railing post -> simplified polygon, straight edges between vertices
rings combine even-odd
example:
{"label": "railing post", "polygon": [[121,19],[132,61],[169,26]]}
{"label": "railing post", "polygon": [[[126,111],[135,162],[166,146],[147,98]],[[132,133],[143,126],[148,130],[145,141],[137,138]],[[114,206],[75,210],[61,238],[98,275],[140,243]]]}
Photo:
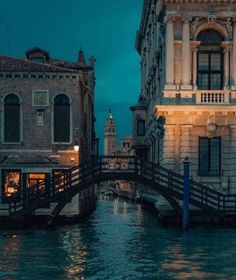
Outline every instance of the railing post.
{"label": "railing post", "polygon": [[189,198],[190,188],[189,173],[189,168],[190,162],[188,157],[185,157],[184,162],[184,186],[183,209],[183,230],[187,230],[189,226]]}
{"label": "railing post", "polygon": [[136,176],[139,175],[138,172],[138,159],[136,155],[135,158],[135,174]]}
{"label": "railing post", "polygon": [[102,174],[102,158],[100,155],[99,160],[99,174]]}

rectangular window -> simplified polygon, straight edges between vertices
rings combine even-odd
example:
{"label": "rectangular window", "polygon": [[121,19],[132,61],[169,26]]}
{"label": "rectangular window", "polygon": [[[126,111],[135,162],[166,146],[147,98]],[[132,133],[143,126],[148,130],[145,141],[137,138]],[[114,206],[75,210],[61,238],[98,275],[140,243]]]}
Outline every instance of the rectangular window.
{"label": "rectangular window", "polygon": [[29,188],[39,184],[41,184],[40,186],[40,190],[41,188],[45,188],[45,186],[46,174],[40,173],[30,173],[28,174],[27,175],[27,188]]}
{"label": "rectangular window", "polygon": [[56,192],[60,192],[64,190],[64,188],[69,182],[71,175],[71,171],[68,169],[55,169],[52,171],[53,179],[53,183],[55,191]]}
{"label": "rectangular window", "polygon": [[221,74],[211,74],[210,77],[210,87],[212,90],[216,89],[216,90],[220,88],[221,88]]}
{"label": "rectangular window", "polygon": [[211,70],[216,71],[221,71],[221,54],[217,53],[212,53],[211,56]]}
{"label": "rectangular window", "polygon": [[137,136],[144,136],[145,134],[145,120],[137,120]]}
{"label": "rectangular window", "polygon": [[221,166],[221,138],[217,137],[218,138],[204,138],[200,137],[199,140],[199,175],[202,176],[220,176]]}
{"label": "rectangular window", "polygon": [[199,70],[207,70],[209,69],[208,60],[208,54],[203,53],[199,53]]}
{"label": "rectangular window", "polygon": [[2,171],[3,185],[3,196],[8,197],[15,194],[19,191],[20,191],[21,185],[21,171],[19,170],[4,170]]}
{"label": "rectangular window", "polygon": [[211,51],[210,49],[207,51],[202,49],[202,45],[198,54],[198,89],[203,90],[201,89],[210,90],[218,90],[222,89],[223,83],[223,57],[221,51],[222,50],[216,51],[215,51],[213,47]]}
{"label": "rectangular window", "polygon": [[208,88],[208,74],[199,74],[198,77],[198,87],[201,91],[201,89],[205,89]]}

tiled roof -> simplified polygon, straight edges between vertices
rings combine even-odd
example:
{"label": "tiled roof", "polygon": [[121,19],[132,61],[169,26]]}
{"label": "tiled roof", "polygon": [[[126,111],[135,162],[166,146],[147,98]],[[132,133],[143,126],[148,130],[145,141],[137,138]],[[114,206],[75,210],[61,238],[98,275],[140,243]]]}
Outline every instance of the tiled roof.
{"label": "tiled roof", "polygon": [[60,67],[53,65],[45,63],[39,63],[24,59],[22,59],[10,57],[0,55],[0,72],[52,72],[59,73],[57,72],[66,73],[78,73],[78,71],[71,69],[66,68],[64,67]]}

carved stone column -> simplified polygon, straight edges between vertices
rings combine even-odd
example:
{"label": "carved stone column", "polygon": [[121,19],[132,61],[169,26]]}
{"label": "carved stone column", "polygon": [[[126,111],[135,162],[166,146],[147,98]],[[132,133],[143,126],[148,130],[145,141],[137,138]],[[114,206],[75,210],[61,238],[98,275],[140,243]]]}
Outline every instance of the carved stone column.
{"label": "carved stone column", "polygon": [[230,49],[232,46],[232,42],[228,41],[223,41],[221,45],[224,49],[224,79],[224,89],[228,89],[229,87],[229,57]]}
{"label": "carved stone column", "polygon": [[191,59],[190,54],[191,56],[190,39],[190,28],[189,21],[190,23],[190,18],[186,17],[187,18],[183,18],[184,23],[183,23],[182,42],[182,87],[180,88],[185,89],[192,89],[192,87],[190,83],[191,79],[191,72],[190,63]]}
{"label": "carved stone column", "polygon": [[195,90],[197,90],[197,58],[198,46],[199,46],[201,42],[199,41],[193,41],[191,42],[192,52],[192,72],[193,88]]}
{"label": "carved stone column", "polygon": [[236,90],[236,19],[235,17],[234,22],[233,36],[233,40],[232,57],[232,75],[231,75],[233,82],[232,80],[233,84],[233,89]]}
{"label": "carved stone column", "polygon": [[169,17],[169,16],[165,18],[166,22],[166,87],[164,88],[169,89],[175,89],[173,88],[174,82],[174,30],[173,17]]}

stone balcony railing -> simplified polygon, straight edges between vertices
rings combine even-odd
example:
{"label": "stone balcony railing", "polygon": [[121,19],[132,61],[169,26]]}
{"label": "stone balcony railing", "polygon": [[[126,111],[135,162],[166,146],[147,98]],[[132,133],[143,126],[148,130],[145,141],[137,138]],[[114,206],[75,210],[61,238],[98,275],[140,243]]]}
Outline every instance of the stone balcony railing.
{"label": "stone balcony railing", "polygon": [[205,104],[224,105],[229,104],[230,98],[230,91],[224,90],[197,90],[196,93],[196,104]]}

